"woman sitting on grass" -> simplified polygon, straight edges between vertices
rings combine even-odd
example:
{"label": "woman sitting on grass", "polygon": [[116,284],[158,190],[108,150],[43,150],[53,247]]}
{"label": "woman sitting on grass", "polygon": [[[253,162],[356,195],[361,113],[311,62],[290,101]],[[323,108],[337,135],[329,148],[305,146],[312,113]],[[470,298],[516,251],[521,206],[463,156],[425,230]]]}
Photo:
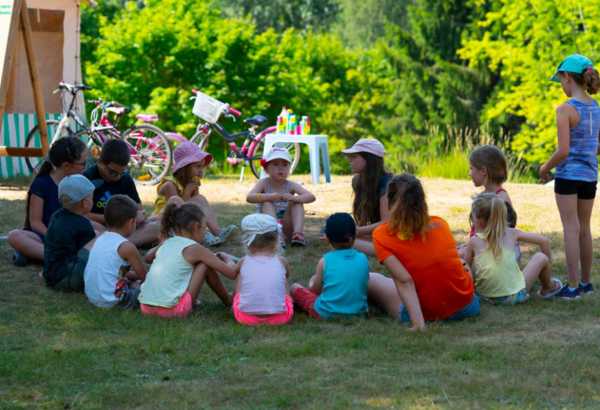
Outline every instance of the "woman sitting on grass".
{"label": "woman sitting on grass", "polygon": [[384,146],[377,139],[360,139],[351,147],[342,151],[347,157],[351,167],[351,171],[354,176],[352,180],[352,187],[354,194],[352,213],[357,225],[357,237],[354,244],[355,248],[371,256],[375,255],[371,236],[373,231],[381,222],[386,220],[389,212],[386,194],[387,185],[393,175],[385,171],[384,164]]}
{"label": "woman sitting on grass", "polygon": [[[550,247],[549,240],[541,235],[533,233],[527,233],[507,227],[507,207],[505,201],[493,193],[484,193],[477,196],[472,205],[471,216],[476,232],[470,239],[465,248],[465,260],[472,266],[477,292],[485,300],[495,304],[505,304],[512,305],[525,302],[529,297],[529,292],[537,279],[541,282],[540,296],[547,299],[553,297],[560,291],[562,284],[558,279],[552,279],[550,275]],[[540,246],[542,251],[534,254],[525,268],[521,271],[515,257],[516,241],[532,243]]]}
{"label": "woman sitting on grass", "polygon": [[394,177],[389,183],[387,197],[391,208],[388,222],[381,224],[373,233],[374,244],[377,257],[390,271],[392,278],[371,272],[369,279],[369,297],[401,322],[412,322],[411,330],[421,330],[425,328],[425,321],[448,320],[456,320],[479,315],[479,299],[474,293],[473,281],[458,255],[456,245],[447,222],[439,217],[429,215],[423,187],[417,178],[409,173]]}

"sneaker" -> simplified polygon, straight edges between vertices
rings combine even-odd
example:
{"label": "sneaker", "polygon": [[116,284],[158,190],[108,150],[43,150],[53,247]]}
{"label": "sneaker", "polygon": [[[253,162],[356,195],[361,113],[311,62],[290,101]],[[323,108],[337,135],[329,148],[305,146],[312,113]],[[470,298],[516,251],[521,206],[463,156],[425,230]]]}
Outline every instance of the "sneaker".
{"label": "sneaker", "polygon": [[580,295],[590,294],[593,293],[594,289],[592,284],[591,282],[584,285],[584,284],[580,282],[578,288]]}
{"label": "sneaker", "polygon": [[207,247],[216,246],[217,246],[223,243],[223,241],[220,237],[215,235],[208,231],[204,234],[203,243],[203,245]]}
{"label": "sneaker", "polygon": [[229,237],[237,228],[237,226],[233,224],[231,225],[226,226],[228,227],[223,228],[218,236],[221,241],[221,243],[224,243]]}
{"label": "sneaker", "polygon": [[29,262],[28,258],[19,252],[15,251],[12,258],[13,264],[18,267],[23,267],[27,266]]}
{"label": "sneaker", "polygon": [[569,289],[569,288],[568,284],[565,284],[561,289],[555,296],[556,297],[565,300],[576,300],[580,299],[580,292],[578,288],[577,288],[573,290]]}

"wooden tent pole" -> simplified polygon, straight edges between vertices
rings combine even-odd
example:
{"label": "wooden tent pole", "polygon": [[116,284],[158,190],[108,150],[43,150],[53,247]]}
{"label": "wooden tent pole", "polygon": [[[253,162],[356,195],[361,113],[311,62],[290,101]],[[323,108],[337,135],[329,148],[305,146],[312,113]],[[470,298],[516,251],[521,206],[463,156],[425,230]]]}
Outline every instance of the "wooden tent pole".
{"label": "wooden tent pole", "polygon": [[48,151],[48,135],[45,115],[46,111],[35,57],[33,47],[31,24],[29,18],[29,13],[26,0],[23,0],[20,13],[20,17],[24,41],[28,64],[31,83],[33,89],[34,101],[39,127],[42,151],[42,155],[46,155]]}

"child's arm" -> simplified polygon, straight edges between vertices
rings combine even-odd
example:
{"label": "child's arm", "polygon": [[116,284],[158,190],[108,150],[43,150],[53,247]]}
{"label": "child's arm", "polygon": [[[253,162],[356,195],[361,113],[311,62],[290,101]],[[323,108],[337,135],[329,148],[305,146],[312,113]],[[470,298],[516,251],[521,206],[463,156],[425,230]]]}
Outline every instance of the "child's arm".
{"label": "child's arm", "polygon": [[160,188],[158,191],[158,195],[163,196],[168,200],[170,197],[174,196],[178,196],[177,188],[176,187],[174,183],[170,181],[166,181]]}
{"label": "child's arm", "polygon": [[247,203],[257,203],[272,202],[284,200],[283,195],[278,193],[264,193],[265,185],[264,179],[260,179],[254,186],[247,195]]}
{"label": "child's arm", "polygon": [[221,273],[228,278],[235,279],[238,273],[233,266],[227,264],[220,259],[213,252],[201,245],[198,244],[194,245],[190,245],[183,250],[183,255],[187,262],[193,265],[200,263],[203,263],[214,270]]}
{"label": "child's arm", "polygon": [[286,200],[297,203],[313,203],[316,199],[315,195],[313,194],[301,185],[295,182],[291,182],[291,190],[290,195],[286,195],[285,201]]}
{"label": "child's arm", "polygon": [[459,255],[470,267],[472,263],[474,256],[474,238],[470,238],[468,242],[462,247],[461,247],[459,251]]}
{"label": "child's arm", "polygon": [[85,215],[85,216],[92,221],[100,224],[103,225],[105,224],[105,219],[103,214],[102,214],[90,212]]}
{"label": "child's arm", "polygon": [[135,245],[131,242],[125,240],[118,248],[118,253],[120,257],[127,261],[131,268],[137,274],[135,279],[144,280],[146,276],[147,272],[147,268],[143,261],[141,256]]}
{"label": "child's arm", "polygon": [[570,126],[571,120],[577,116],[575,109],[567,104],[563,104],[558,107],[556,112],[557,120],[558,146],[556,150],[548,161],[543,165],[540,168],[539,174],[542,181],[546,182],[550,180],[549,172],[568,157],[570,146]]}
{"label": "child's arm", "polygon": [[281,256],[279,256],[279,258],[282,263],[283,264],[286,271],[286,277],[288,280],[291,274],[291,268],[286,258]]}
{"label": "child's arm", "polygon": [[540,234],[534,233],[529,233],[514,229],[515,235],[515,239],[518,241],[535,244],[539,246],[541,251],[551,260],[551,251],[550,240],[546,237]]}
{"label": "child's arm", "polygon": [[156,256],[157,251],[160,246],[160,244],[150,249],[146,254],[144,258],[145,262],[149,264],[151,264],[154,260]]}
{"label": "child's arm", "polygon": [[32,230],[40,234],[45,235],[47,231],[47,226],[42,222],[43,214],[44,199],[32,193],[30,196],[29,205],[29,223]]}
{"label": "child's arm", "polygon": [[403,302],[409,313],[412,324],[411,330],[424,330],[425,326],[425,323],[413,279],[410,274],[396,257],[392,255],[383,261],[383,263],[390,271],[396,285],[397,290]]}
{"label": "child's arm", "polygon": [[324,268],[324,258],[321,258],[318,263],[316,267],[316,272],[311,278],[307,287],[316,294],[320,294],[322,291],[323,274]]}

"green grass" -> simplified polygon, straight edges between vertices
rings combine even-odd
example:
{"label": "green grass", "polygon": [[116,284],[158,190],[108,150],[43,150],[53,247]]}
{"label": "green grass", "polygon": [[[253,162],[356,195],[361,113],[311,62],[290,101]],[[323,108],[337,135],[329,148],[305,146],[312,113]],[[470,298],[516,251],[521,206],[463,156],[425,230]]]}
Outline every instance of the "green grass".
{"label": "green grass", "polygon": [[[142,317],[138,312],[94,309],[80,294],[60,294],[46,288],[36,274],[40,267],[14,268],[9,262],[10,250],[4,241],[0,245],[2,291],[0,295],[0,408],[87,409],[139,408],[166,409],[228,408],[237,409],[292,409],[465,408],[600,408],[600,348],[599,298],[593,295],[578,303],[543,302],[537,300],[520,307],[484,307],[480,318],[459,323],[430,325],[425,334],[411,334],[400,325],[375,309],[369,319],[317,322],[297,313],[292,325],[276,328],[249,328],[235,324],[232,314],[211,294],[203,289],[203,304],[187,321]],[[307,235],[312,244],[304,250],[292,249],[285,253],[293,268],[292,281],[306,282],[326,247],[316,239],[325,214],[335,209],[347,210],[349,178],[334,180],[334,185],[311,187],[322,201],[309,208]],[[564,260],[560,252],[562,245],[555,221],[548,225],[543,205],[550,206],[541,187],[509,187],[515,203],[522,204],[521,220],[533,227],[547,226],[556,252],[554,274],[564,275]],[[473,190],[469,183],[431,180],[425,182],[433,212],[448,218],[459,239],[464,238],[466,219],[462,213],[469,196],[459,201],[447,193]],[[234,181],[214,179],[203,184],[224,222],[236,222],[253,207],[226,198],[247,190],[249,185],[238,186]],[[0,205],[0,233],[22,222],[23,199],[7,199],[15,192],[3,190]],[[240,248],[235,242],[224,249],[239,254]],[[596,258],[600,257],[600,239],[595,239]],[[381,266],[372,259],[372,269],[381,270]],[[539,203],[539,209],[530,207],[528,201]],[[536,214],[528,214],[525,209],[536,209]],[[598,279],[597,260],[593,278]]]}

